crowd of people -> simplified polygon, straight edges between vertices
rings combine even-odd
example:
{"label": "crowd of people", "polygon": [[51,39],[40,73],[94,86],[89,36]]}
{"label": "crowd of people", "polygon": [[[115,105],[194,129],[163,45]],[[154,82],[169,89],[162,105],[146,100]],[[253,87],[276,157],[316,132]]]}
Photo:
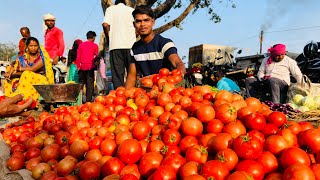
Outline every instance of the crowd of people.
{"label": "crowd of people", "polygon": [[[52,84],[61,81],[57,75],[59,62],[65,60],[68,68],[67,81],[74,81],[83,84],[86,88],[86,95],[85,102],[91,102],[93,98],[95,77],[95,71],[99,62],[104,63],[108,54],[110,59],[112,81],[114,88],[122,86],[129,89],[136,85],[137,75],[146,76],[157,73],[164,67],[170,70],[179,69],[185,74],[186,72],[184,64],[178,54],[177,49],[172,40],[155,33],[152,28],[155,24],[155,17],[151,7],[144,5],[139,6],[134,9],[125,5],[125,0],[116,0],[115,4],[106,9],[102,27],[104,34],[103,42],[99,44],[107,49],[101,48],[95,43],[96,33],[92,31],[88,31],[86,35],[87,39],[85,42],[79,39],[75,40],[71,49],[69,50],[67,58],[63,58],[65,46],[63,34],[62,30],[55,26],[56,18],[51,14],[47,14],[43,16],[44,28],[44,39],[45,43],[43,48],[36,38],[31,36],[30,30],[26,27],[22,27],[20,31],[22,38],[19,42],[19,53],[16,59],[7,69],[5,76],[6,79],[4,84],[5,94],[9,100],[0,102],[0,107],[4,103],[12,105],[16,103],[18,99],[31,97],[34,101],[38,101],[39,95],[32,85],[39,84]],[[268,51],[272,54],[263,61],[259,69],[258,78],[248,78],[246,82],[247,96],[254,96],[256,84],[263,81],[270,87],[273,101],[277,103],[280,102],[281,92],[287,89],[290,84],[290,72],[300,82],[302,75],[295,61],[284,55],[286,51],[285,45],[277,44]],[[230,91],[240,91],[240,87],[221,73],[216,73],[216,81],[218,81],[218,88]],[[5,110],[1,114],[19,113],[26,109],[30,102],[24,106],[20,106],[13,111]],[[97,73],[105,79],[105,66]]]}

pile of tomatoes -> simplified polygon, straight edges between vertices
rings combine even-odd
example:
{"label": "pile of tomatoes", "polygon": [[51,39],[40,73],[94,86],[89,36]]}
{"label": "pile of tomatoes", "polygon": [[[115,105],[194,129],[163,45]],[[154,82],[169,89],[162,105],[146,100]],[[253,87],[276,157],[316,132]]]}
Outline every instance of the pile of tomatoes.
{"label": "pile of tomatoes", "polygon": [[8,127],[2,134],[3,138],[11,148],[11,155],[7,162],[7,167],[12,171],[24,168],[30,171],[34,179],[106,179],[110,178],[119,179],[148,179],[152,180],[165,179],[203,180],[208,179],[222,180],[263,179],[320,179],[320,129],[315,128],[310,122],[302,122],[288,121],[283,112],[271,111],[267,105],[263,104],[256,98],[243,99],[242,96],[225,91],[212,92],[208,86],[197,86],[193,88],[185,88],[161,89],[157,86],[153,86],[151,91],[147,92],[139,87],[128,90],[122,87],[112,91],[106,96],[98,96],[93,103],[87,103],[79,106],[59,107],[53,115],[46,112],[41,113],[39,117],[29,117],[23,125],[14,127]]}
{"label": "pile of tomatoes", "polygon": [[148,76],[144,77],[140,80],[143,87],[147,87],[150,88],[155,85],[156,86],[162,86],[166,84],[175,85],[175,84],[179,84],[182,80],[183,79],[182,75],[183,75],[181,70],[177,69],[172,70],[171,72],[166,68],[162,68],[161,70],[160,68],[159,74],[155,74]]}

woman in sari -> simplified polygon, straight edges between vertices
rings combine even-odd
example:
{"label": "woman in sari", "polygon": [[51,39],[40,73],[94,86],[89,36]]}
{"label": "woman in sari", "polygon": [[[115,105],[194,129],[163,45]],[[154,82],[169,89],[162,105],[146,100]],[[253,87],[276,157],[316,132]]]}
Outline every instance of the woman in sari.
{"label": "woman in sari", "polygon": [[52,64],[50,60],[50,56],[42,46],[40,46],[39,41],[33,37],[29,37],[26,41],[26,48],[24,56],[19,56],[16,60],[14,64],[8,67],[5,75],[6,79],[4,83],[5,96],[11,97],[19,94],[23,95],[24,99],[31,97],[33,100],[37,101],[39,97],[39,94],[33,86],[33,85],[54,84],[54,76],[52,68]]}

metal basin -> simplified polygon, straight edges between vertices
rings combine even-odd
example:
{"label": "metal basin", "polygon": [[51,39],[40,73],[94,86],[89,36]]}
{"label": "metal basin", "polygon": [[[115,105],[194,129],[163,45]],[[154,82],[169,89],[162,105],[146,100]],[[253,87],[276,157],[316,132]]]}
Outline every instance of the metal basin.
{"label": "metal basin", "polygon": [[77,83],[71,84],[59,84],[39,85],[33,85],[45,102],[51,102],[49,103],[58,102],[76,102],[81,89],[82,89],[82,85]]}

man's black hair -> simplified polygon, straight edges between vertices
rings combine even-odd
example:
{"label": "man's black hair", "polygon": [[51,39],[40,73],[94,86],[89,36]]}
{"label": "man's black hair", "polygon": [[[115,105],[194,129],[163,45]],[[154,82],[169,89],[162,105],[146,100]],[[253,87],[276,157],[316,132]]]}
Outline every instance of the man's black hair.
{"label": "man's black hair", "polygon": [[226,75],[222,72],[224,71],[219,70],[215,72],[214,71],[214,76],[220,78],[224,77]]}
{"label": "man's black hair", "polygon": [[96,37],[96,33],[93,31],[88,31],[86,35],[87,39],[90,39]]}
{"label": "man's black hair", "polygon": [[26,30],[27,32],[31,32],[30,31],[28,27],[21,27],[20,29],[20,33],[22,30]]}
{"label": "man's black hair", "polygon": [[154,15],[153,11],[150,6],[144,5],[143,5],[136,7],[136,8],[132,13],[133,17],[136,18],[134,17],[138,14],[145,14],[149,16],[154,19],[155,18]]}
{"label": "man's black hair", "polygon": [[115,3],[116,6],[117,4],[122,3],[126,5],[126,4],[125,0],[116,0]]}

